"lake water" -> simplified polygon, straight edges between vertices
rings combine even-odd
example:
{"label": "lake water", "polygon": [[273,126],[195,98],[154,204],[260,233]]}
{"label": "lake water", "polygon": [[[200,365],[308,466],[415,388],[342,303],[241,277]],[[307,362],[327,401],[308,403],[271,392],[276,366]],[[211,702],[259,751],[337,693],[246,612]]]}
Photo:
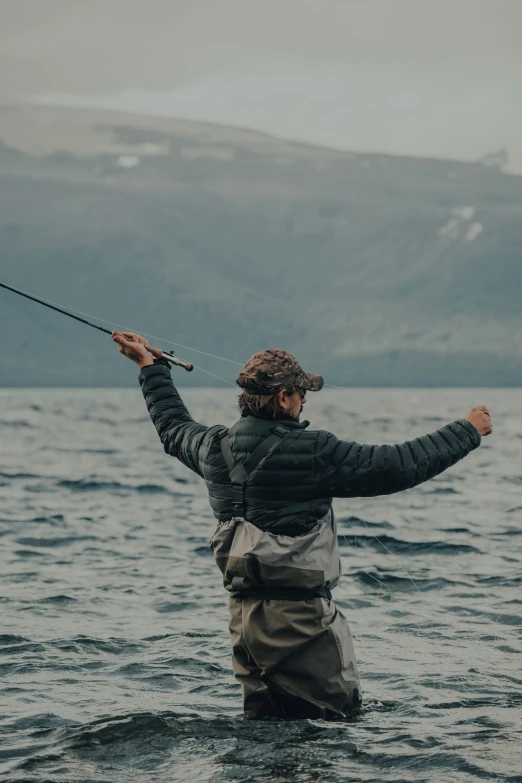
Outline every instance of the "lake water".
{"label": "lake water", "polygon": [[[203,482],[163,452],[138,388],[121,390],[0,390],[0,768],[4,781],[94,781],[98,782],[189,781],[336,783],[343,781],[445,781],[522,781],[522,425],[519,390],[328,390],[310,398],[305,410],[313,426],[357,442],[398,442],[431,432],[481,403],[490,406],[495,430],[476,452],[438,478],[409,492],[381,498],[336,501],[344,575],[334,597],[351,624],[366,704],[360,717],[350,721],[249,722],[242,717],[240,689],[232,677],[227,624],[227,599],[208,545],[214,526]],[[236,416],[233,390],[184,390],[183,395],[193,416],[206,424],[232,424]]]}

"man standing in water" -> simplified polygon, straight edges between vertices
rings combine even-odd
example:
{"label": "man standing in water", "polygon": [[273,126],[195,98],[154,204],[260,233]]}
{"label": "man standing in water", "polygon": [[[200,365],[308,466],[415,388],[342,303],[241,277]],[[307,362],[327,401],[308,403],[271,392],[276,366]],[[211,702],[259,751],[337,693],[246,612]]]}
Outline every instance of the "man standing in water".
{"label": "man standing in water", "polygon": [[141,368],[139,380],[151,418],[166,451],[204,479],[218,526],[211,543],[226,588],[230,593],[230,625],[234,673],[242,686],[245,717],[256,719],[269,717],[338,719],[356,713],[362,700],[353,643],[347,621],[333,603],[331,592],[338,583],[341,571],[332,501],[336,497],[367,497],[394,493],[414,487],[446,470],[481,444],[481,437],[492,433],[490,413],[484,405],[472,409],[465,419],[458,420],[431,434],[399,445],[370,446],[340,440],[327,431],[308,431],[309,421],[299,421],[307,391],[319,391],[323,385],[322,377],[304,372],[294,356],[284,351],[273,349],[254,354],[236,380],[242,391],[239,397],[240,419],[233,427],[199,425],[192,419],[173,384],[167,361],[154,359],[142,337],[128,332],[112,334],[121,351]]}

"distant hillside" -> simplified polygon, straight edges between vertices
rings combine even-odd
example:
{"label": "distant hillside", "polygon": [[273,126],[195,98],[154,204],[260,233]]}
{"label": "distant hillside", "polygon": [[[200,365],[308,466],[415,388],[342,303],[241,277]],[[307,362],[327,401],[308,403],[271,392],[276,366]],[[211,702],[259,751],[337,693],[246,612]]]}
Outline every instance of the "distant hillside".
{"label": "distant hillside", "polygon": [[[241,362],[263,347],[285,347],[334,385],[522,385],[522,179],[482,164],[341,152],[279,140],[254,132],[199,123],[87,110],[20,107],[0,109],[0,280],[86,312]],[[3,338],[0,385],[113,385],[135,382],[135,373],[116,353],[108,338],[0,289],[0,327]],[[182,355],[232,382],[239,368],[179,349]],[[218,383],[197,371],[183,379],[195,384]]]}

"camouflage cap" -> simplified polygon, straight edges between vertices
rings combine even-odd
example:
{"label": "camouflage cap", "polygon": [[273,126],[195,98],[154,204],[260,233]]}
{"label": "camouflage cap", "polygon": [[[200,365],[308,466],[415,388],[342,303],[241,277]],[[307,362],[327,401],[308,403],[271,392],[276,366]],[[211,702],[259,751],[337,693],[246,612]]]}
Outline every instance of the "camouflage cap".
{"label": "camouflage cap", "polygon": [[278,349],[269,349],[253,355],[244,367],[236,382],[244,390],[254,394],[269,394],[285,388],[294,386],[308,391],[320,391],[324,383],[322,376],[309,373],[305,373],[296,358],[288,352]]}

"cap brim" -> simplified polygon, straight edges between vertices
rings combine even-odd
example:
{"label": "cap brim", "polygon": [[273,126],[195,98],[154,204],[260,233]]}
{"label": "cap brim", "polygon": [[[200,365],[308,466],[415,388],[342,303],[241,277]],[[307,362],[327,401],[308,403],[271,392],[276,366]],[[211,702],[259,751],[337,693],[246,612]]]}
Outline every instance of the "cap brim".
{"label": "cap brim", "polygon": [[324,383],[324,379],[319,375],[314,374],[310,373],[304,373],[299,377],[297,385],[301,388],[305,390],[312,391],[320,391],[323,387]]}

